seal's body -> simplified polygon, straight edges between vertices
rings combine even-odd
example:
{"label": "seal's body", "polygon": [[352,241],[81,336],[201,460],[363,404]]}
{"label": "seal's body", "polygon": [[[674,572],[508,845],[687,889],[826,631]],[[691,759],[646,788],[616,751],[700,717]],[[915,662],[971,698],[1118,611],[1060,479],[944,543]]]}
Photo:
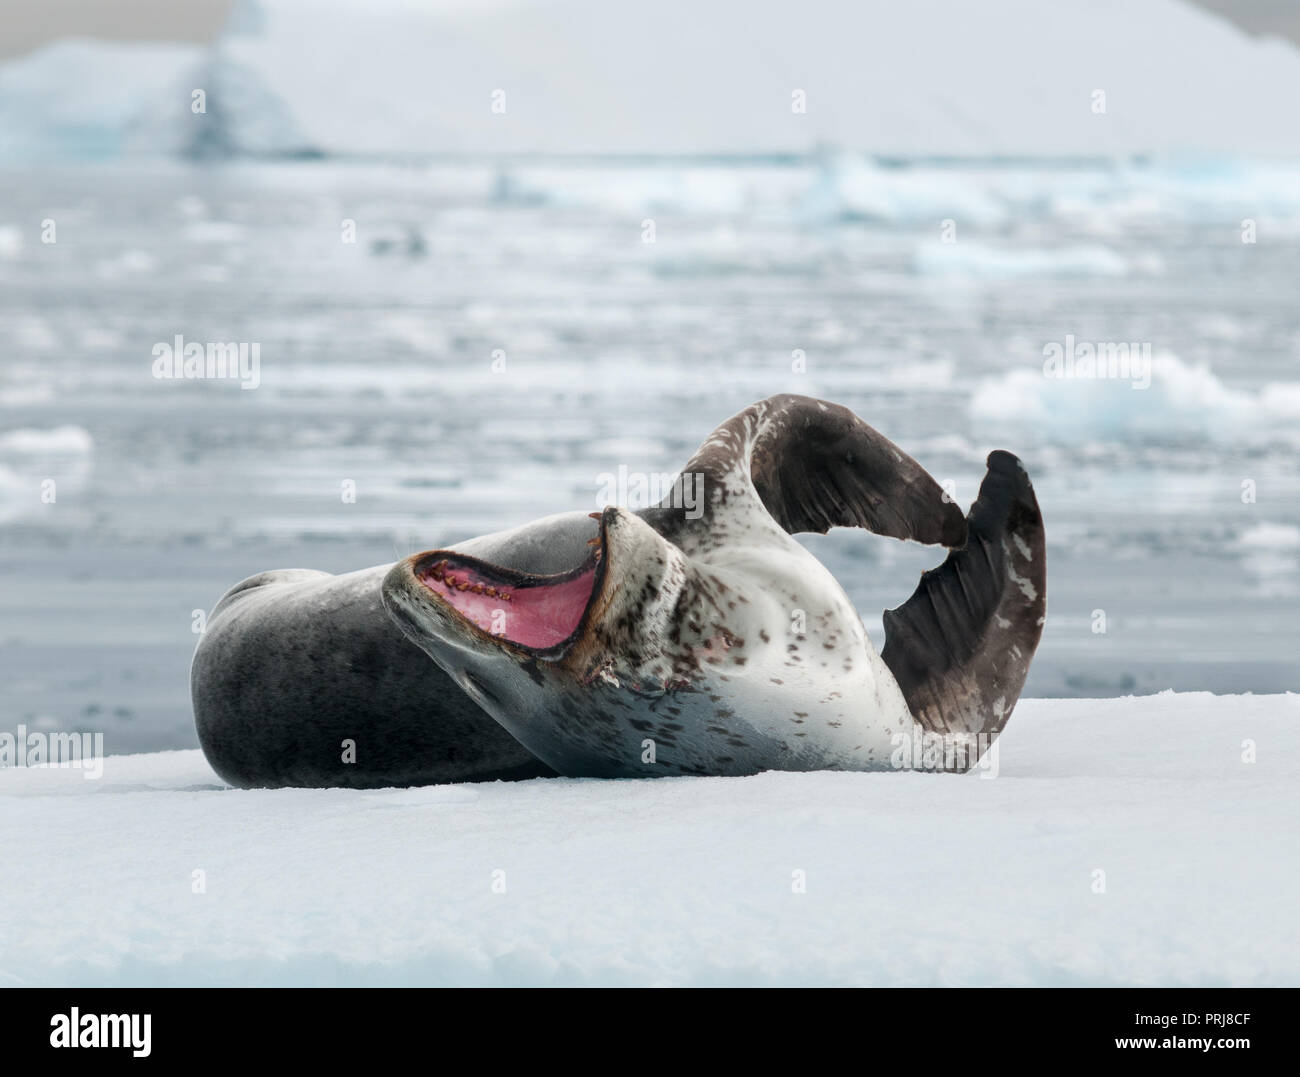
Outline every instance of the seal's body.
{"label": "seal's body", "polygon": [[[1011,454],[994,452],[978,499],[965,519],[918,463],[843,407],[783,395],[755,404],[719,427],[683,470],[704,485],[705,511],[696,517],[668,500],[650,510],[568,514],[348,576],[293,572],[254,577],[221,600],[195,657],[194,696],[201,741],[219,774],[236,784],[400,784],[557,774],[595,777],[747,774],[766,769],[885,769],[896,764],[896,748],[925,732],[943,743],[947,769],[966,769],[1001,731],[1019,695],[1045,615],[1045,556],[1041,520],[1025,470]],[[861,526],[885,535],[948,546],[952,552],[901,608],[885,614],[886,646],[877,654],[847,596],[826,569],[791,536],[834,526]],[[341,762],[342,739],[356,741],[356,763]]]}

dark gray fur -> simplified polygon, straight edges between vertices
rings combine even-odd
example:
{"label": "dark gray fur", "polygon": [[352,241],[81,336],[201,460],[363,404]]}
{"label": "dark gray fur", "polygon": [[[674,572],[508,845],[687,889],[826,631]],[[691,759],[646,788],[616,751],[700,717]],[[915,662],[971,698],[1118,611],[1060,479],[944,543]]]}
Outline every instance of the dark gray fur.
{"label": "dark gray fur", "polygon": [[[406,639],[381,604],[380,585],[391,565],[340,575],[300,569],[265,572],[242,581],[223,596],[212,611],[194,657],[191,672],[192,697],[199,743],[221,778],[239,787],[326,786],[374,787],[548,776],[553,772],[480,709],[439,667]],[[596,524],[581,512],[539,521],[525,529],[475,539],[456,547],[524,571],[547,573],[582,557]],[[355,742],[356,763],[343,763],[345,739]]]}

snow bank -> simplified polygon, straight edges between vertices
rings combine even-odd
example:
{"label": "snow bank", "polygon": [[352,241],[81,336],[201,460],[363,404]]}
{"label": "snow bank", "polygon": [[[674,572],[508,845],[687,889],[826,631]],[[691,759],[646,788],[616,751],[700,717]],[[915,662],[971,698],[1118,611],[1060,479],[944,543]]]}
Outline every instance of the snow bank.
{"label": "snow bank", "polygon": [[[1143,698],[1023,701],[1001,744],[997,777],[770,773],[750,778],[610,782],[561,780],[364,792],[329,790],[237,791],[222,787],[197,751],[108,758],[98,782],[74,770],[0,770],[0,982],[19,984],[1294,984],[1300,980],[1300,941],[1293,930],[1300,814],[1294,771],[1300,744],[1300,696],[1163,695]],[[207,892],[194,893],[195,871],[203,871]]]}

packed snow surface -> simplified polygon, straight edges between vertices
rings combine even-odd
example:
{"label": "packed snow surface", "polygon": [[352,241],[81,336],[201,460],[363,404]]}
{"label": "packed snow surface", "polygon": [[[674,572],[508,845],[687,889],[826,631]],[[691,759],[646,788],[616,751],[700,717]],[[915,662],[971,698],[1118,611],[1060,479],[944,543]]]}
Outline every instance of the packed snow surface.
{"label": "packed snow surface", "polygon": [[371,791],[315,790],[239,791],[222,786],[196,750],[108,758],[98,781],[72,769],[0,769],[0,981],[11,984],[816,984],[1275,985],[1300,983],[1300,947],[1294,919],[1300,827],[1295,765],[1300,749],[1300,697],[1164,693],[1150,698],[1022,701],[1000,745],[995,777],[918,774],[771,773],[742,779],[558,780]]}

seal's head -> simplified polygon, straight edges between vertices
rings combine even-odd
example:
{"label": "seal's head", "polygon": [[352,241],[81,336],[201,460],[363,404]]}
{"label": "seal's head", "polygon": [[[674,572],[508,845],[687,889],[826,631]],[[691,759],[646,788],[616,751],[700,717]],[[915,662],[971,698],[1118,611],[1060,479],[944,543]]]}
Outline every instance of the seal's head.
{"label": "seal's head", "polygon": [[438,550],[412,556],[392,567],[383,585],[384,604],[409,637],[443,665],[464,665],[468,692],[492,696],[493,672],[511,665],[535,671],[542,662],[582,682],[589,682],[614,663],[625,673],[650,666],[655,641],[665,633],[674,607],[688,577],[685,555],[635,514],[613,506],[596,515],[596,533],[586,546],[585,557],[569,571],[546,575],[522,572],[453,550]]}
{"label": "seal's head", "polygon": [[[634,512],[612,506],[595,515],[595,534],[571,570],[545,576],[522,572],[450,549],[420,553],[394,565],[383,582],[382,595],[386,608],[408,638],[433,658],[470,696],[542,758],[564,760],[566,773],[620,773],[624,739],[610,715],[630,713],[695,679],[702,657],[690,642],[696,634],[684,619],[700,600],[702,577],[683,552]],[[589,725],[580,716],[596,713],[607,716]]]}

